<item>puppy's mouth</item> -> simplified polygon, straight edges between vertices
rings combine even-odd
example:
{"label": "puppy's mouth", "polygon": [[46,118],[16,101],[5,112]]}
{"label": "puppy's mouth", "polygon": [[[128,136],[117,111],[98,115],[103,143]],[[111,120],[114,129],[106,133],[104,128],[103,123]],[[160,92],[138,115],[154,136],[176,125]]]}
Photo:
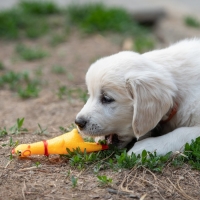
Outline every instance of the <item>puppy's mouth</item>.
{"label": "puppy's mouth", "polygon": [[106,136],[105,137],[106,142],[108,145],[111,144],[116,145],[120,143],[120,139],[119,141],[118,136],[117,134],[111,134]]}

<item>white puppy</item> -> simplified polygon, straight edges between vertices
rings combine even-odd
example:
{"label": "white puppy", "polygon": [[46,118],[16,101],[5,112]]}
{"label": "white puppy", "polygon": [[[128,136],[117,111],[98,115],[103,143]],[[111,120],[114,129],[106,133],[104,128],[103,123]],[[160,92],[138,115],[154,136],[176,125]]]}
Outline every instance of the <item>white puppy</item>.
{"label": "white puppy", "polygon": [[123,52],[100,59],[91,65],[86,75],[86,82],[90,96],[87,102],[81,111],[77,115],[75,122],[78,126],[81,133],[90,136],[107,136],[113,134],[118,135],[118,147],[123,148],[134,138],[138,139],[146,135],[159,124],[161,128],[160,137],[151,137],[137,141],[133,147],[129,150],[128,154],[134,153],[139,154],[145,149],[151,152],[157,151],[157,154],[164,154],[170,151],[179,151],[183,148],[185,143],[200,136],[200,39],[194,39],[192,40],[185,40],[162,50],[152,51],[144,54],[140,54],[132,52]]}

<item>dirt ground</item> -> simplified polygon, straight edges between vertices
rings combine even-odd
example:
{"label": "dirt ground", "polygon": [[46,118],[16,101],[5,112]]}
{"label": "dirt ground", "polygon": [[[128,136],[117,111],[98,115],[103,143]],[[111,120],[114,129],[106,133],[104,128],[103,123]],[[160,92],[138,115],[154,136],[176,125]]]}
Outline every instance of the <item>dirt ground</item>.
{"label": "dirt ground", "polygon": [[[100,186],[96,176],[93,172],[92,166],[84,170],[80,171],[72,168],[67,161],[57,156],[50,156],[49,158],[42,156],[34,156],[30,158],[22,159],[14,158],[10,161],[10,155],[11,147],[2,145],[9,143],[10,136],[0,137],[0,199],[5,200],[20,200],[22,199],[33,200],[86,199],[106,199],[110,200],[125,199],[139,199],[144,200],[155,199],[174,199],[178,200],[189,199],[194,200],[200,199],[200,171],[192,170],[190,166],[185,165],[180,168],[172,168],[167,166],[162,173],[154,173],[144,168],[128,170],[124,170],[114,171],[110,169],[102,170],[99,174],[106,175],[114,180],[110,186]],[[22,42],[34,46],[39,46],[49,52],[49,56],[41,60],[29,62],[19,59],[14,51],[15,47],[18,42],[0,41],[1,50],[0,55],[0,60],[5,64],[6,68],[17,71],[28,70],[33,73],[39,66],[42,70],[42,74],[40,78],[43,84],[42,89],[38,98],[23,100],[18,97],[16,93],[10,91],[5,89],[0,89],[0,127],[10,127],[15,123],[17,118],[25,117],[24,127],[28,128],[28,133],[13,135],[13,141],[19,141],[19,143],[25,143],[38,141],[51,138],[60,134],[59,126],[66,127],[74,121],[76,115],[85,103],[77,98],[70,101],[66,99],[60,100],[56,94],[57,88],[61,85],[66,85],[69,87],[79,87],[85,90],[84,80],[84,76],[90,64],[97,59],[104,56],[119,52],[122,48],[123,40],[117,36],[111,36],[105,37],[100,35],[84,36],[76,32],[70,35],[66,41],[55,47],[50,47],[46,38],[31,41],[27,40]],[[172,40],[173,34],[168,34],[173,27],[173,23],[166,21],[161,24],[161,27],[168,24],[168,28],[157,29],[156,33],[158,37],[158,47],[166,46]],[[67,69],[67,73],[58,75],[52,72],[52,65],[62,65]],[[49,134],[43,135],[38,135],[34,133],[38,128],[38,123],[43,127],[47,127]],[[71,178],[72,175],[78,177],[77,187],[73,188]],[[36,167],[36,162],[40,162],[40,166]],[[68,78],[70,73],[73,78]],[[178,37],[176,33],[174,40]],[[184,37],[180,34],[179,38]]]}

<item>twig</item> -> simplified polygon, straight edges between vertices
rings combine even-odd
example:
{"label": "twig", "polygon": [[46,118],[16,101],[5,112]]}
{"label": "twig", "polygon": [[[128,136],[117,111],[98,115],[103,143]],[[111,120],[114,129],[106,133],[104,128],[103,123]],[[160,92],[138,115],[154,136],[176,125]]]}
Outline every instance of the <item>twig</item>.
{"label": "twig", "polygon": [[123,195],[131,196],[133,198],[138,198],[139,200],[139,196],[134,194],[131,194],[128,192],[116,190],[116,189],[109,188],[107,189],[109,193]]}
{"label": "twig", "polygon": [[[191,200],[195,200],[195,199],[187,195],[183,190],[179,188],[179,190],[169,179],[168,177],[167,179],[177,191],[187,199]],[[178,187],[180,187],[179,184]]]}
{"label": "twig", "polygon": [[17,171],[25,171],[38,169],[38,167],[36,166],[32,166],[32,167],[20,169]]}
{"label": "twig", "polygon": [[4,168],[6,169],[13,160],[12,160],[8,161],[8,162]]}
{"label": "twig", "polygon": [[22,188],[22,195],[24,200],[26,200],[25,194],[26,186],[25,181],[24,179],[24,184]]}

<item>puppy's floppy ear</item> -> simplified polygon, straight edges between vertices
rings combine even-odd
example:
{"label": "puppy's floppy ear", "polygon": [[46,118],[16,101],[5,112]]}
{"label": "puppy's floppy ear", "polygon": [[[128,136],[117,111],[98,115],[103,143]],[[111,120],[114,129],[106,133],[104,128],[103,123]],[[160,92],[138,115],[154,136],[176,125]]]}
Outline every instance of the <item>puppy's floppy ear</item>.
{"label": "puppy's floppy ear", "polygon": [[126,87],[130,97],[133,102],[133,116],[132,125],[135,136],[138,138],[144,135],[155,127],[159,122],[162,118],[169,110],[173,105],[173,99],[175,95],[177,88],[173,81],[171,77],[166,75],[160,74],[157,72],[149,71],[141,72],[133,74],[129,74],[126,78]]}

